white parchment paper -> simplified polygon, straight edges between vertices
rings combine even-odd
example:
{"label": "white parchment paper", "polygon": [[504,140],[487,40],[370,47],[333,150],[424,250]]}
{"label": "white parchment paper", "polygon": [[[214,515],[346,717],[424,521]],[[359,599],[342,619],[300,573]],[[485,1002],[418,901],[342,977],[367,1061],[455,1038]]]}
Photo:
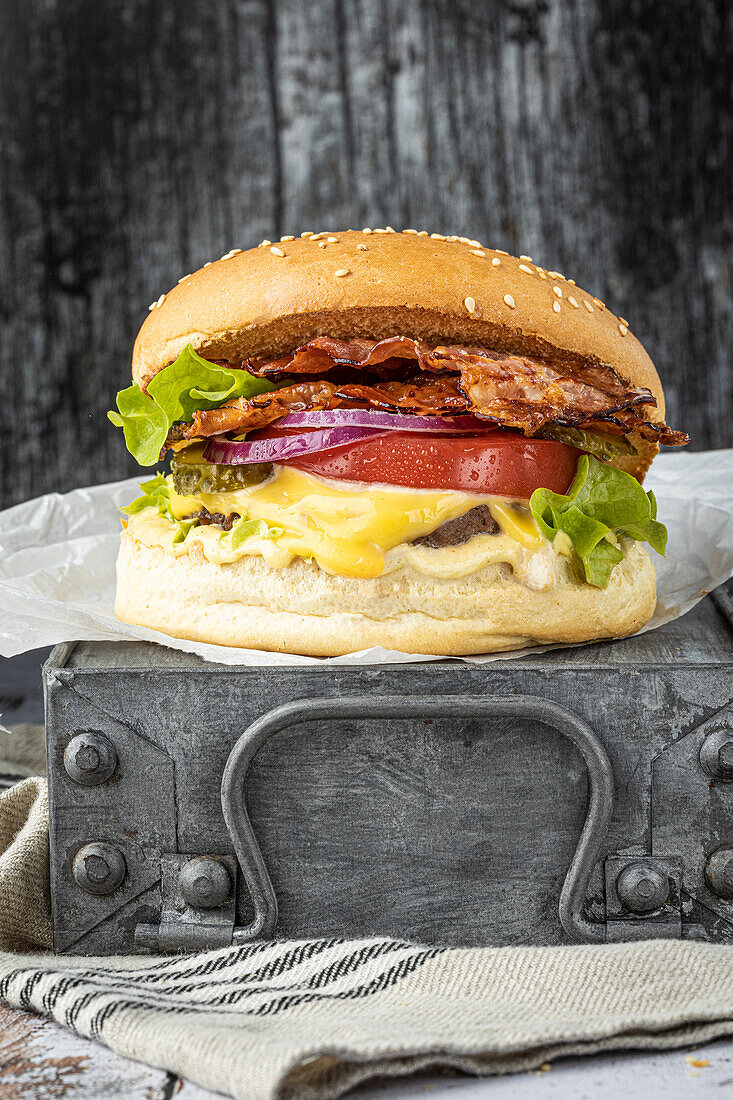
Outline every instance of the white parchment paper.
{"label": "white parchment paper", "polygon": [[[435,659],[376,647],[338,658],[315,658],[231,648],[176,639],[153,630],[120,623],[114,616],[115,563],[120,529],[118,508],[138,495],[137,478],[62,494],[49,494],[0,513],[0,655],[9,656],[62,641],[141,639],[195,653],[212,662],[243,665],[368,664]],[[658,577],[658,607],[646,631],[677,618],[733,574],[733,450],[659,455],[644,485],[657,495],[660,519],[667,525],[670,535],[666,559],[653,555]],[[540,648],[463,659],[473,662],[486,662],[540,652]]]}

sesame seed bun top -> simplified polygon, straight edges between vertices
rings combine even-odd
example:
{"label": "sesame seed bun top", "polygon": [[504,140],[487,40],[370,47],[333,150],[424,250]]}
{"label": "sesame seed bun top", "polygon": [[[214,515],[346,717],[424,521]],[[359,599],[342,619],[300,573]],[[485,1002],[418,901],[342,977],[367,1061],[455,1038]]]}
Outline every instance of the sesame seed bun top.
{"label": "sesame seed bun top", "polygon": [[[664,395],[652,361],[623,318],[617,317],[598,299],[558,273],[538,266],[527,255],[517,258],[467,239],[389,230],[366,230],[311,234],[261,245],[247,251],[235,250],[184,279],[155,303],[134,342],[132,379],[143,387],[190,343],[204,358],[240,360],[249,357],[284,355],[316,336],[383,338],[397,334],[436,343],[459,343],[544,357],[571,367],[582,362],[604,363],[612,367],[625,383],[650,389],[658,406],[639,409],[650,421],[664,421]],[[641,476],[659,447],[637,439],[639,458],[622,465]]]}

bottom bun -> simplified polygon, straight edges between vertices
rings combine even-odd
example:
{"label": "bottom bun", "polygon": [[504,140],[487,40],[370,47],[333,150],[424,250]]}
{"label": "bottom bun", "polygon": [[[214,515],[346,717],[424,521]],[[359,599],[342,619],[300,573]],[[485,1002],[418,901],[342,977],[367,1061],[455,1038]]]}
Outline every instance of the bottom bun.
{"label": "bottom bun", "polygon": [[623,561],[613,570],[607,589],[599,589],[578,581],[567,559],[557,556],[557,582],[548,591],[534,591],[517,581],[509,565],[492,564],[458,579],[438,580],[407,566],[372,580],[335,576],[297,558],[287,568],[270,568],[260,556],[244,557],[231,564],[218,565],[206,559],[198,546],[179,558],[140,541],[124,531],[117,564],[116,614],[121,621],[154,629],[174,637],[229,646],[317,656],[338,656],[374,646],[418,654],[455,656],[496,652],[549,643],[572,643],[622,637],[635,632],[650,619],[656,604],[656,580],[653,565],[641,546],[632,543]]}

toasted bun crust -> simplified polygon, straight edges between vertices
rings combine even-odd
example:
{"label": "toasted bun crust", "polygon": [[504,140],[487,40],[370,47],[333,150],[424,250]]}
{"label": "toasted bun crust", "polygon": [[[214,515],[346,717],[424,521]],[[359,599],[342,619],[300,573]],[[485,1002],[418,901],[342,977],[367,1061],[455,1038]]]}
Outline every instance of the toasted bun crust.
{"label": "toasted bun crust", "polygon": [[159,547],[146,545],[124,531],[117,564],[116,614],[122,621],[155,629],[172,636],[222,645],[319,656],[336,656],[378,645],[411,653],[456,656],[501,651],[554,642],[573,643],[631,635],[650,619],[656,603],[655,569],[645,551],[636,543],[613,572],[608,587],[602,590],[577,581],[564,558],[559,561],[557,584],[547,592],[534,592],[516,581],[509,565],[491,565],[458,580],[434,580],[408,567],[376,579],[363,580],[330,575],[316,565],[297,560],[285,569],[272,569],[256,555],[222,566],[208,561],[198,547],[177,559]]}
{"label": "toasted bun crust", "polygon": [[[454,342],[547,357],[567,365],[591,361],[610,365],[626,383],[650,388],[658,403],[644,412],[648,419],[664,421],[664,396],[656,368],[640,343],[604,304],[557,273],[543,270],[526,257],[516,258],[471,241],[381,230],[372,232],[342,231],[264,245],[226,257],[185,278],[152,308],[135,341],[132,376],[143,387],[190,343],[203,357],[231,359],[285,354],[318,335],[380,338],[399,334],[435,343]],[[637,438],[638,457],[617,464],[642,477],[659,447]]]}

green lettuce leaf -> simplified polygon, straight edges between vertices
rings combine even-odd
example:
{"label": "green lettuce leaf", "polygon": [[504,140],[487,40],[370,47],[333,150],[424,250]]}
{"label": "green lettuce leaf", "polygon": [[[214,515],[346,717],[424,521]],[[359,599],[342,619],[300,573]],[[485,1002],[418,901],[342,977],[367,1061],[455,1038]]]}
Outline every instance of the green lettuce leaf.
{"label": "green lettuce leaf", "polygon": [[124,514],[134,515],[147,508],[156,508],[159,514],[175,525],[176,529],[173,539],[174,545],[181,543],[192,528],[198,524],[198,520],[180,520],[175,517],[172,511],[170,502],[169,487],[165,477],[161,474],[157,474],[154,478],[139,484],[143,494],[137,498],[129,505],[120,509]]}
{"label": "green lettuce leaf", "polygon": [[168,515],[170,511],[170,505],[169,488],[164,474],[158,473],[152,479],[138,484],[143,493],[129,505],[120,509],[124,514],[133,515],[149,507],[155,507],[161,515]]}
{"label": "green lettuce leaf", "polygon": [[645,493],[635,477],[584,454],[579,460],[574,480],[566,495],[558,494],[544,488],[536,489],[530,500],[530,507],[540,530],[552,542],[560,530],[569,537],[582,565],[586,581],[597,587],[606,587],[613,567],[624,558],[615,541],[625,537],[647,542],[661,555],[666,551],[667,530],[656,518],[657,509],[653,492]]}
{"label": "green lettuce leaf", "polygon": [[[141,494],[129,505],[119,510],[127,515],[134,515],[147,508],[156,508],[159,514],[177,527],[173,537],[173,545],[182,543],[191,529],[199,524],[199,519],[177,519],[171,510],[169,487],[166,477],[160,473],[151,479],[140,484]],[[242,517],[232,528],[230,532],[222,532],[219,539],[228,540],[232,549],[236,549],[248,538],[255,535],[266,539],[275,539],[283,534],[283,528],[269,525],[262,519],[253,520]]]}
{"label": "green lettuce leaf", "polygon": [[141,466],[153,466],[158,462],[161,449],[171,426],[178,421],[190,422],[196,411],[216,408],[225,402],[240,397],[248,398],[275,389],[272,383],[254,376],[246,370],[227,368],[202,359],[189,344],[173,363],[153,377],[145,393],[135,384],[117,393],[117,411],[108,412],[108,419],[123,430],[127,447]]}
{"label": "green lettuce leaf", "polygon": [[242,517],[233,527],[228,536],[232,549],[236,549],[247,539],[255,535],[267,539],[274,539],[283,534],[283,528],[269,525],[262,519],[254,520]]}

